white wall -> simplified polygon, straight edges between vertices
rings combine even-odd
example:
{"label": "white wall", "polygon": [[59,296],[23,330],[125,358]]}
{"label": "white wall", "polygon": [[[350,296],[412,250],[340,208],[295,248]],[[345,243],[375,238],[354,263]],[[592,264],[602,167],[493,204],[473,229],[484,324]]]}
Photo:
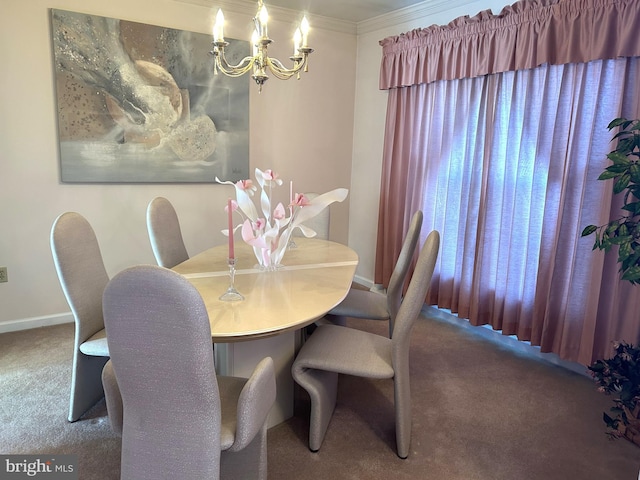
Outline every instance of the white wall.
{"label": "white wall", "polygon": [[[96,231],[108,273],[112,275],[125,267],[139,263],[154,263],[145,225],[145,213],[148,202],[156,195],[167,196],[176,206],[188,251],[193,254],[226,240],[219,231],[225,225],[223,208],[231,188],[213,184],[83,185],[60,183],[49,8],[62,9],[205,33],[211,32],[215,9],[172,0],[111,0],[107,2],[80,0],[2,0],[0,7],[0,224],[0,266],[8,266],[9,283],[0,283],[0,331],[15,329],[21,321],[34,319],[43,323],[69,318],[67,305],[57,279],[49,246],[51,224],[59,214],[69,210],[78,211],[87,218]],[[356,35],[313,28],[310,41],[316,49],[311,58],[310,72],[299,81],[270,79],[259,96],[255,86],[251,87],[251,126],[250,167],[273,168],[286,180],[294,180],[297,191],[325,191],[339,187],[349,187],[353,141]],[[272,50],[281,58],[290,56],[290,22],[279,21],[271,11],[270,36],[277,41]],[[345,203],[332,205],[332,239],[346,244],[348,236],[349,204]],[[252,12],[246,15],[227,13],[226,35],[235,38],[248,38]],[[237,81],[251,81],[248,76]]]}
{"label": "white wall", "polygon": [[382,51],[379,41],[389,36],[397,35],[419,28],[425,28],[434,24],[445,24],[462,15],[474,16],[482,10],[492,9],[494,14],[499,13],[506,4],[513,3],[503,0],[451,0],[444,2],[425,2],[416,6],[397,11],[383,19],[379,18],[372,21],[359,24],[357,55],[356,94],[354,121],[354,138],[350,203],[351,213],[349,227],[349,245],[358,252],[360,259],[356,275],[358,279],[364,283],[372,283],[374,274],[379,198],[387,92],[378,90],[379,71]]}

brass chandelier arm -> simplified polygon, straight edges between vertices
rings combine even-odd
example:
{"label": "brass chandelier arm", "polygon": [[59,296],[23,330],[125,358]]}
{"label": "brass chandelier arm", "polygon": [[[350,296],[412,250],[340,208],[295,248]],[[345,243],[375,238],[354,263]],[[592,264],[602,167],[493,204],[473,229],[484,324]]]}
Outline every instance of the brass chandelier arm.
{"label": "brass chandelier arm", "polygon": [[218,69],[228,76],[233,77],[239,77],[245,74],[251,70],[256,60],[256,57],[250,56],[245,57],[236,65],[229,64],[224,54],[224,48],[220,48],[216,46],[212,52],[211,52],[214,57],[214,65],[215,69]]}
{"label": "brass chandelier arm", "polygon": [[299,59],[293,60],[296,62],[294,68],[290,69],[286,68],[280,61],[274,58],[268,57],[266,59],[266,63],[270,70],[276,78],[284,80],[288,79],[302,71],[307,64],[307,55],[302,56],[304,57],[299,57]]}

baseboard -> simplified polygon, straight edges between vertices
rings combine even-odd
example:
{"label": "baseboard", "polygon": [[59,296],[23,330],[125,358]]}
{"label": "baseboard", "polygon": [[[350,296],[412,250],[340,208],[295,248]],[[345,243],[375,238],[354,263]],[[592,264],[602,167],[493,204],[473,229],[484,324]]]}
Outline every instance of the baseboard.
{"label": "baseboard", "polygon": [[22,319],[0,323],[0,334],[15,331],[31,329],[46,326],[56,325],[66,323],[71,323],[74,321],[73,316],[70,312],[67,313]]}
{"label": "baseboard", "polygon": [[507,348],[516,353],[538,359],[566,369],[585,376],[589,376],[587,367],[576,362],[561,359],[557,354],[551,353],[544,353],[540,351],[540,347],[533,346],[528,342],[519,340],[514,336],[503,335],[501,331],[493,330],[489,325],[477,326],[471,325],[468,320],[460,318],[446,309],[441,309],[434,306],[425,306],[422,311],[426,316],[456,325],[469,331],[485,339]]}
{"label": "baseboard", "polygon": [[373,287],[374,283],[369,279],[367,279],[358,275],[354,275],[354,282],[367,288],[367,289],[371,289]]}

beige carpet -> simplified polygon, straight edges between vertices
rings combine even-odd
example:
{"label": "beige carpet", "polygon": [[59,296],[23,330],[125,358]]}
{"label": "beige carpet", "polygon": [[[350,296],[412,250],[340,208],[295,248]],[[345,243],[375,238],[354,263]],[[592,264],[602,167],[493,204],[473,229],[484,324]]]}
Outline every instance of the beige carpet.
{"label": "beige carpet", "polygon": [[[640,449],[625,440],[609,441],[601,417],[611,400],[596,391],[594,383],[586,376],[510,350],[476,334],[480,329],[461,327],[443,320],[444,316],[429,308],[427,317],[419,320],[413,333],[411,361],[412,365],[413,429],[411,455],[403,461],[395,455],[392,382],[341,377],[337,407],[320,452],[312,453],[307,449],[308,421],[308,400],[301,390],[295,417],[269,431],[269,479],[327,479],[542,480],[637,480],[640,467]],[[103,402],[98,404],[83,420],[72,424],[66,421],[73,336],[73,326],[68,324],[0,335],[0,453],[68,453],[80,455],[80,479],[117,479],[119,475],[119,439],[110,431]],[[353,320],[350,325],[385,333],[386,324]]]}

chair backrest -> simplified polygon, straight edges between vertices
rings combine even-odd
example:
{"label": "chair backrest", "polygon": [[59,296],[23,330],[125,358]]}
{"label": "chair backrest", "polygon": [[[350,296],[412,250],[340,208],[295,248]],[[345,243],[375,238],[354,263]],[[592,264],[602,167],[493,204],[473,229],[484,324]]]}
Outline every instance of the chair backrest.
{"label": "chair backrest", "polygon": [[425,302],[427,292],[430,286],[438,255],[440,242],[439,231],[433,230],[427,237],[421,251],[406,294],[403,300],[397,315],[392,336],[394,370],[397,376],[400,372],[408,372],[408,365],[410,334],[414,324]]}
{"label": "chair backrest", "polygon": [[[311,218],[305,221],[303,225],[315,231],[317,235],[313,238],[329,240],[330,226],[330,206],[328,206]],[[310,200],[311,200],[319,196],[319,193],[309,192],[304,195]],[[297,228],[294,232],[294,236],[304,236]]]}
{"label": "chair backrest", "polygon": [[109,280],[95,233],[88,221],[81,214],[74,212],[67,212],[60,215],[54,222],[50,236],[50,244],[54,262],[60,283],[75,320],[76,328],[75,340],[76,348],[94,334],[104,327],[102,311],[102,298],[103,292]]}
{"label": "chair backrest", "polygon": [[415,253],[418,242],[423,221],[423,214],[420,209],[414,213],[408,230],[405,236],[401,250],[390,279],[387,291],[387,306],[390,317],[390,334],[393,330],[393,325],[402,301],[402,295],[408,272]]}
{"label": "chair backrest", "polygon": [[123,416],[122,439],[121,478],[151,479],[164,478],[198,479],[203,478],[218,478],[220,466],[220,435],[221,423],[220,398],[215,372],[210,328],[207,311],[200,294],[186,279],[171,270],[153,265],[139,265],[123,270],[110,281],[105,290],[103,300],[105,324],[113,368],[122,400]]}
{"label": "chair backrest", "polygon": [[184,261],[189,258],[183,239],[179,222],[178,217],[174,208],[170,201],[163,197],[156,197],[148,205],[146,218],[147,222],[147,227],[151,245],[157,264],[162,267],[171,268]]}

